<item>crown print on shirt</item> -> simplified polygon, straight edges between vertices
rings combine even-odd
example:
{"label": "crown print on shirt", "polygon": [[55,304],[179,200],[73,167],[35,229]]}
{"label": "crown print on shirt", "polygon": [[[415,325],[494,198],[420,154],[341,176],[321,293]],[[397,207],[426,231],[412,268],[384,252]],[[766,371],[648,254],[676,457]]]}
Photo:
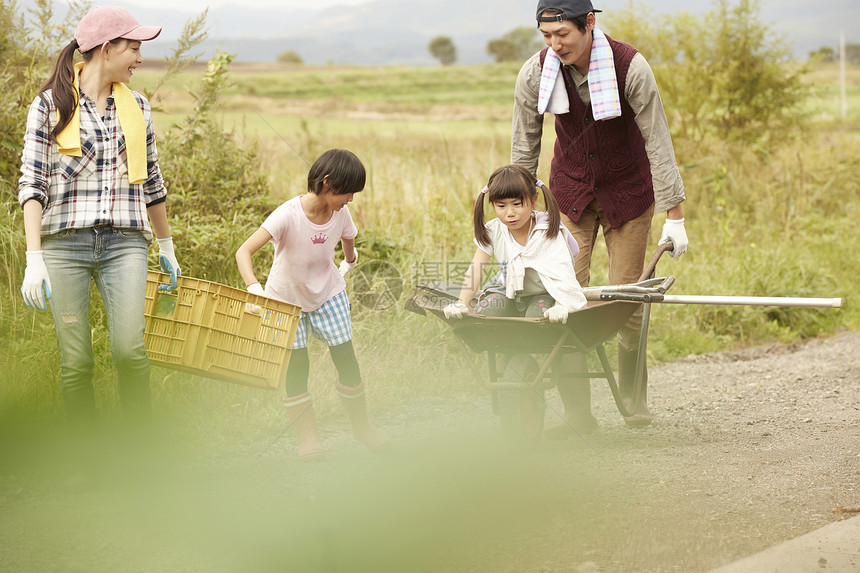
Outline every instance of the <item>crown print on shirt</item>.
{"label": "crown print on shirt", "polygon": [[325,244],[326,240],[327,240],[327,236],[321,233],[317,233],[319,234],[313,236],[311,240],[313,244]]}

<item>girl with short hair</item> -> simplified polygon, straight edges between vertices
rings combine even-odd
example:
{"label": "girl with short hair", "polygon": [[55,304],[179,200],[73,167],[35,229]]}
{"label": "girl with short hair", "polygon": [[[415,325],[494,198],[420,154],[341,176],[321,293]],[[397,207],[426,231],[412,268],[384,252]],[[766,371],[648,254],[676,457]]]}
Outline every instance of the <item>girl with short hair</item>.
{"label": "girl with short hair", "polygon": [[[346,206],[365,185],[366,171],[358,157],[345,149],[331,149],[319,156],[308,171],[307,192],[281,204],[241,246],[235,254],[239,270],[249,292],[300,305],[302,310],[286,376],[284,403],[298,442],[299,458],[304,461],[324,457],[324,449],[318,434],[311,396],[308,391],[309,361],[307,346],[309,334],[326,344],[339,376],[335,386],[350,420],[354,435],[374,451],[388,446],[388,438],[368,420],[364,386],[352,343],[351,309],[346,291],[345,274],[356,266],[358,254],[355,248],[356,227]],[[269,242],[275,245],[274,259],[264,289],[253,271],[252,255]],[[339,268],[334,264],[335,247],[340,241],[344,256]]]}

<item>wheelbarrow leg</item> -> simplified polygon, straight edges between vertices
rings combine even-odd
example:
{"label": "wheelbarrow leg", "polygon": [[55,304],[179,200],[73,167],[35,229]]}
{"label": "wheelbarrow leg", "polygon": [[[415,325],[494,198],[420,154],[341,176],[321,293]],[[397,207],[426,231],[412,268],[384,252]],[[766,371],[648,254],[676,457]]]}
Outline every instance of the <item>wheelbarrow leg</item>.
{"label": "wheelbarrow leg", "polygon": [[[647,403],[647,341],[649,328],[651,303],[644,303],[638,348],[632,351],[624,350],[619,346],[619,377],[620,392],[624,400],[626,409],[633,415],[624,416],[625,423],[630,427],[639,428],[650,425],[652,418]],[[670,244],[664,244],[659,247],[639,278],[639,282],[654,278],[657,264],[662,255],[674,247]]]}
{"label": "wheelbarrow leg", "polygon": [[648,327],[651,317],[651,303],[644,303],[642,307],[642,324],[639,331],[639,344],[636,350],[624,350],[619,344],[618,351],[618,380],[626,409],[630,412],[631,416],[624,416],[624,423],[633,428],[643,428],[651,424],[651,412],[648,408],[648,371],[647,360],[648,338]]}
{"label": "wheelbarrow leg", "polygon": [[604,372],[604,376],[608,383],[617,407],[619,411],[625,419],[633,413],[628,411],[623,396],[617,383],[605,351],[603,344],[599,344],[595,349],[600,361]]}
{"label": "wheelbarrow leg", "polygon": [[652,418],[647,403],[647,342],[651,305],[647,302],[643,307],[642,322],[637,350],[624,350],[619,345],[619,381],[621,393],[624,399],[625,407],[632,414],[623,418],[628,427],[641,428],[650,425]]}

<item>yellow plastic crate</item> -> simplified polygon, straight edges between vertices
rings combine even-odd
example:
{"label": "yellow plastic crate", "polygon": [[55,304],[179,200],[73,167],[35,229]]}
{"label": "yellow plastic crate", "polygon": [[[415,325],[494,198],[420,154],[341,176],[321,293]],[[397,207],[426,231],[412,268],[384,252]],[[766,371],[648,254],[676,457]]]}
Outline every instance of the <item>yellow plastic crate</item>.
{"label": "yellow plastic crate", "polygon": [[[252,294],[246,291],[221,284],[185,276],[178,277],[178,288],[173,293],[158,290],[159,284],[169,284],[169,274],[148,270],[147,278],[144,337],[146,349],[152,364],[211,378],[260,388],[277,388],[285,377],[301,311],[300,306]],[[248,312],[246,303],[260,306],[260,313]]]}

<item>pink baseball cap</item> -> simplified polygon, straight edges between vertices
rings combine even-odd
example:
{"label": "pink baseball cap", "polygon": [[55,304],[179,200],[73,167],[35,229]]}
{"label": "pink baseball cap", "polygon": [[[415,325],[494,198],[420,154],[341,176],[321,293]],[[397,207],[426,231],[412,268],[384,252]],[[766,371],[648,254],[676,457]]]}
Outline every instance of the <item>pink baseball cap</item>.
{"label": "pink baseball cap", "polygon": [[124,8],[113,6],[101,6],[93,9],[84,16],[77,25],[74,36],[77,41],[79,52],[84,53],[108,41],[120,38],[137,41],[152,40],[160,34],[162,28],[154,26],[143,26]]}

